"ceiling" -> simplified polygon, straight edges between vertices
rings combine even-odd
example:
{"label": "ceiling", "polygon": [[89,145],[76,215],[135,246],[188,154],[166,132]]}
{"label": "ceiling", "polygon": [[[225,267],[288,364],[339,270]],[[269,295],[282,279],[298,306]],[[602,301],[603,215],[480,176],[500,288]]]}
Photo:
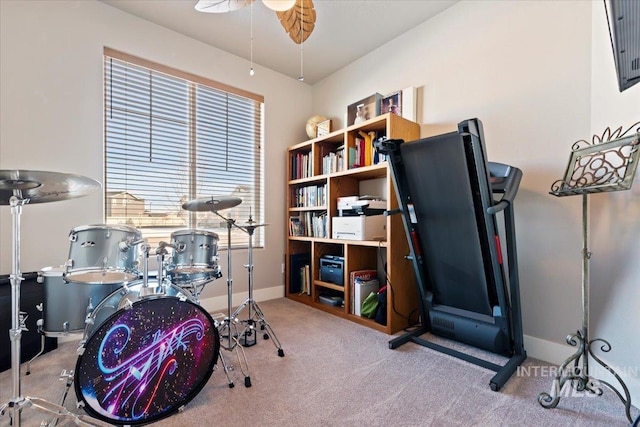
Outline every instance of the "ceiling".
{"label": "ceiling", "polygon": [[[270,10],[260,0],[253,3],[253,58],[256,75],[260,74],[260,66],[265,67],[295,78],[303,74],[305,83],[314,84],[394,38],[418,25],[456,3],[458,0],[313,0],[317,17],[314,31],[302,45],[295,44],[286,33],[274,11]],[[243,58],[247,59],[247,73],[250,68],[251,6],[226,13],[201,13],[193,9],[198,0],[100,0],[104,3],[207,44]]]}

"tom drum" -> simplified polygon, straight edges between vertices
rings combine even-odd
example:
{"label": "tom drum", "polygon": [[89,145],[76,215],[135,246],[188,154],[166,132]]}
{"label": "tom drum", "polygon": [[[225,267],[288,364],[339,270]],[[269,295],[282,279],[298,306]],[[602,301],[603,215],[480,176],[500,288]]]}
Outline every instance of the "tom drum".
{"label": "tom drum", "polygon": [[131,227],[120,225],[88,225],[74,228],[69,235],[70,244],[69,257],[67,263],[67,270],[64,276],[65,281],[95,284],[108,284],[128,282],[140,278],[140,272],[138,268],[142,237],[140,231]]}
{"label": "tom drum", "polygon": [[38,282],[43,284],[43,333],[48,336],[60,336],[75,332],[82,332],[85,328],[85,320],[92,310],[107,296],[118,289],[122,284],[102,285],[68,282],[62,278],[65,271],[64,265],[56,267],[44,267],[38,274]]}

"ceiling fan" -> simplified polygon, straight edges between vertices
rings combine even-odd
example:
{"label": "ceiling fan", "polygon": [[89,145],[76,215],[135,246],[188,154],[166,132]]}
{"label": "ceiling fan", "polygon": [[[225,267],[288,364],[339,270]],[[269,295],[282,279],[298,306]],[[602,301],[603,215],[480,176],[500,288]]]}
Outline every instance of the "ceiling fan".
{"label": "ceiling fan", "polygon": [[[316,14],[312,0],[262,0],[263,4],[276,12],[281,24],[292,40],[297,44],[303,43],[311,34],[315,26],[316,18]],[[224,13],[237,10],[251,4],[254,0],[199,0],[195,7],[196,11],[210,13]]]}

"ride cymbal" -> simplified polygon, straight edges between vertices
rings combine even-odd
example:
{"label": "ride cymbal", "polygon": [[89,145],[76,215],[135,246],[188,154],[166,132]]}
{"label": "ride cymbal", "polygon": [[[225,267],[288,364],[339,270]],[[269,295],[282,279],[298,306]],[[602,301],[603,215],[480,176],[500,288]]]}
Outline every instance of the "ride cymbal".
{"label": "ride cymbal", "polygon": [[238,205],[242,202],[241,198],[224,196],[211,196],[207,197],[201,198],[185,202],[182,206],[183,209],[190,211],[217,211],[231,208]]}
{"label": "ride cymbal", "polygon": [[101,188],[101,184],[97,181],[87,177],[71,174],[55,172],[20,170],[0,170],[0,205],[9,205],[11,197],[15,196],[21,200],[25,200],[30,204],[52,202],[85,196]]}

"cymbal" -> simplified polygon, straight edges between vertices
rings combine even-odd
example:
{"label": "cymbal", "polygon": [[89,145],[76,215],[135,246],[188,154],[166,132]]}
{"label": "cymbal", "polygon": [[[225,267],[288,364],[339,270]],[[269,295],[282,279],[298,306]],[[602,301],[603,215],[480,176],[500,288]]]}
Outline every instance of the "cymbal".
{"label": "cymbal", "polygon": [[201,198],[185,202],[182,206],[183,209],[190,211],[218,211],[234,207],[238,205],[242,202],[241,198],[224,196],[211,196],[207,197]]}
{"label": "cymbal", "polygon": [[0,205],[9,205],[11,197],[15,196],[21,200],[26,200],[30,204],[51,202],[85,196],[101,188],[101,184],[97,181],[84,176],[55,172],[20,170],[0,170]]}
{"label": "cymbal", "polygon": [[259,224],[255,222],[246,222],[248,223],[238,224],[241,227],[246,228],[251,227],[256,228],[258,227],[270,225],[271,224],[265,223]]}

